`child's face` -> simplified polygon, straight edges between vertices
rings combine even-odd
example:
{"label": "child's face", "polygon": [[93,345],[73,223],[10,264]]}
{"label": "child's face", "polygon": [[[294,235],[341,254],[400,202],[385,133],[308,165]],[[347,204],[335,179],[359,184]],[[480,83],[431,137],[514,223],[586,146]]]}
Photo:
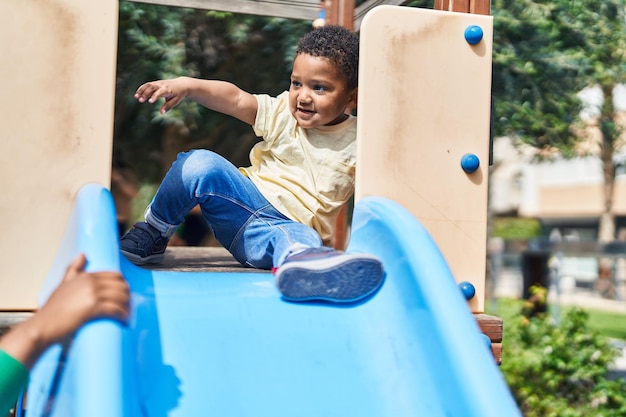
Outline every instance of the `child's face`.
{"label": "child's face", "polygon": [[298,54],[294,61],[291,77],[291,84],[289,92],[289,99],[290,111],[302,128],[311,128],[319,126],[336,124],[346,119],[344,113],[348,107],[352,108],[356,107],[357,89],[348,89],[346,80],[328,58],[318,57],[307,54]]}

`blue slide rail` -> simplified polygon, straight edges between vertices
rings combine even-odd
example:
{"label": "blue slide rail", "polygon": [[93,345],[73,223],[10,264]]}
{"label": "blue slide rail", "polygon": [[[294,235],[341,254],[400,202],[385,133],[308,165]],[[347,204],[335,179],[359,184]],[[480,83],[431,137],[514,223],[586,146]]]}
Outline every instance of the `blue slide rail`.
{"label": "blue slide rail", "polygon": [[252,270],[234,273],[155,271],[136,267],[120,256],[113,204],[109,191],[93,183],[80,190],[62,245],[41,293],[41,303],[57,284],[70,260],[81,251],[87,255],[89,270],[120,270],[131,286],[133,312],[127,327],[105,319],[83,326],[70,346],[55,346],[48,350],[33,369],[27,399],[27,416],[99,417],[172,416],[300,416],[368,416],[488,417],[521,416],[488,347],[438,248],[418,221],[400,205],[382,198],[370,197],[360,200],[354,209],[352,237],[347,251],[372,253],[383,259],[386,275],[382,288],[368,299],[355,305],[339,306],[326,303],[290,303],[280,298],[269,273]]}

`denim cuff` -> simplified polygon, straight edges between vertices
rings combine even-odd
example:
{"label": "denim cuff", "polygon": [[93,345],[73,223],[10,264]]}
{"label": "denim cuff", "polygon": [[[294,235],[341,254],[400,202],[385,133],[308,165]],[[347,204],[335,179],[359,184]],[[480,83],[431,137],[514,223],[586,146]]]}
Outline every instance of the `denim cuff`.
{"label": "denim cuff", "polygon": [[179,225],[171,225],[161,220],[153,214],[151,210],[151,206],[147,206],[144,216],[147,223],[155,228],[160,232],[162,236],[168,239],[172,237]]}
{"label": "denim cuff", "polygon": [[301,252],[311,247],[297,242],[288,247],[279,258],[276,267],[278,267],[282,265],[287,257]]}

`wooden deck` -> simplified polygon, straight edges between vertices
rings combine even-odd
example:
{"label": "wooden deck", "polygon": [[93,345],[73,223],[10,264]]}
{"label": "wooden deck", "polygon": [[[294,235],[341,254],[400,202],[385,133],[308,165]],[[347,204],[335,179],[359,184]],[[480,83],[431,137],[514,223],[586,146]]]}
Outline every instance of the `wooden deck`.
{"label": "wooden deck", "polygon": [[152,270],[166,270],[186,272],[253,272],[266,273],[270,271],[262,270],[246,267],[237,262],[227,250],[221,247],[181,247],[168,247],[165,254],[164,262],[157,265],[148,265],[143,267]]}
{"label": "wooden deck", "polygon": [[0,311],[0,337],[8,331],[12,327],[31,317],[33,314],[32,312],[16,311],[7,311],[9,312]]}

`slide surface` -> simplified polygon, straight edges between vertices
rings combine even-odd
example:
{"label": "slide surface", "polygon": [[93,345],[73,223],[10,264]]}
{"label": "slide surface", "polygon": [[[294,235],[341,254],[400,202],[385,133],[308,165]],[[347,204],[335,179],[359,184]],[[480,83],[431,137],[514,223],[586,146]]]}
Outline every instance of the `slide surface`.
{"label": "slide surface", "polygon": [[304,417],[355,416],[499,417],[521,415],[441,254],[423,227],[403,207],[383,198],[363,197],[355,207],[352,235],[348,251],[373,253],[382,259],[387,273],[381,290],[362,303],[346,306],[317,303],[289,303],[280,298],[271,274],[255,271],[237,273],[152,271],[135,267],[119,254],[113,205],[109,191],[91,183],[80,191],[62,246],[41,294],[41,303],[58,283],[67,263],[77,252],[86,252],[90,270],[119,269],[128,279],[132,292],[133,313],[128,327],[106,320],[91,323],[81,329],[69,347],[55,346],[47,351],[33,370],[27,398],[27,416],[152,416]]}

